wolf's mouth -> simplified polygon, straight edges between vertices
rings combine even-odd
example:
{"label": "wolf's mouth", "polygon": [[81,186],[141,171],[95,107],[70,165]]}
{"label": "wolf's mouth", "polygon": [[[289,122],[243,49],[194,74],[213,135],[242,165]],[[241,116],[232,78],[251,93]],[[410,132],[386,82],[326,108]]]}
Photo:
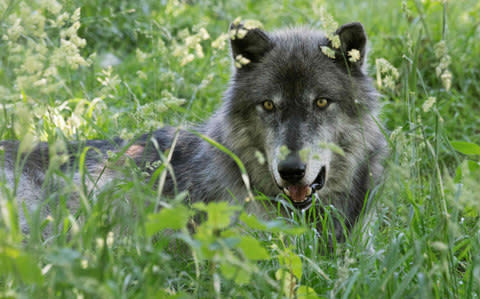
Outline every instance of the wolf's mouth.
{"label": "wolf's mouth", "polygon": [[311,205],[312,201],[312,194],[324,187],[326,176],[326,170],[324,166],[322,168],[314,181],[311,185],[292,185],[282,188],[283,192],[291,199],[292,203],[296,208],[301,209],[307,208]]}

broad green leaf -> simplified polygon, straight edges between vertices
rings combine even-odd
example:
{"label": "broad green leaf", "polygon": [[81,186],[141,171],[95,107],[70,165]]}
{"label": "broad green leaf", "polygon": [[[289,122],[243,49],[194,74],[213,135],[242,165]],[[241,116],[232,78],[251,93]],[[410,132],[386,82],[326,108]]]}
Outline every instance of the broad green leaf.
{"label": "broad green leaf", "polygon": [[313,288],[307,286],[301,285],[297,288],[296,293],[296,298],[299,299],[316,299],[320,297],[316,294],[316,293]]}
{"label": "broad green leaf", "polygon": [[206,208],[207,216],[207,222],[206,222],[208,226],[214,229],[224,229],[230,225],[231,219],[235,212],[241,208],[237,206],[233,206],[227,202],[212,202],[208,204]]}
{"label": "broad green leaf", "polygon": [[157,291],[156,294],[149,294],[154,297],[151,298],[173,299],[186,299],[193,298],[191,295],[180,291],[174,294],[173,295],[171,290],[165,290],[161,289]]}
{"label": "broad green leaf", "polygon": [[12,274],[18,277],[19,279],[28,284],[37,284],[42,283],[43,277],[35,259],[31,256],[24,252],[12,247],[0,247],[0,274],[7,275]]}
{"label": "broad green leaf", "polygon": [[29,283],[40,283],[44,280],[40,269],[37,264],[35,259],[29,255],[25,254],[21,254],[15,261],[17,270],[18,270],[21,277],[24,282]]}
{"label": "broad green leaf", "polygon": [[480,155],[480,146],[474,143],[467,142],[463,141],[452,141],[451,144],[454,149],[463,154],[470,155]]}
{"label": "broad green leaf", "polygon": [[241,268],[242,267],[226,263],[222,263],[220,266],[221,271],[224,277],[228,278],[226,279],[234,280],[236,284],[240,285],[244,285],[249,283],[251,279],[251,275],[245,270]]}
{"label": "broad green leaf", "polygon": [[197,202],[193,204],[192,203],[192,208],[196,209],[197,210],[206,212],[207,210],[207,205],[203,202]]}
{"label": "broad green leaf", "polygon": [[250,236],[242,236],[238,245],[237,245],[242,251],[246,258],[250,260],[261,260],[270,258],[270,256],[266,249],[262,246],[258,240]]}
{"label": "broad green leaf", "polygon": [[68,248],[62,248],[60,249],[55,251],[47,256],[47,260],[51,263],[55,265],[64,266],[70,266],[82,257],[81,253],[75,250]]}
{"label": "broad green leaf", "polygon": [[284,294],[289,298],[294,298],[295,293],[296,281],[297,281],[294,275],[289,271],[281,268],[276,271],[275,276],[276,280],[280,281],[282,282],[283,290]]}
{"label": "broad green leaf", "polygon": [[298,235],[304,233],[306,229],[300,226],[291,226],[286,224],[282,221],[276,220],[266,222],[259,219],[254,215],[249,215],[244,212],[240,215],[239,219],[249,227],[249,228],[261,231],[266,231],[276,233],[283,233],[289,235]]}
{"label": "broad green leaf", "polygon": [[240,220],[241,221],[246,224],[249,228],[264,231],[268,229],[267,225],[266,225],[260,221],[258,219],[255,215],[250,215],[244,212],[243,211],[239,218]]}
{"label": "broad green leaf", "polygon": [[291,251],[290,249],[286,248],[282,253],[281,251],[278,257],[280,264],[289,270],[294,275],[299,279],[301,279],[302,275],[302,262],[299,256]]}
{"label": "broad green leaf", "polygon": [[462,169],[463,163],[459,165],[458,165],[456,169],[455,177],[454,178],[454,182],[458,184],[459,183],[462,181],[463,177],[463,171]]}
{"label": "broad green leaf", "polygon": [[146,232],[147,236],[152,236],[152,235],[165,229],[180,229],[185,228],[192,213],[188,208],[183,205],[178,206],[173,208],[163,208],[159,213],[153,214],[149,214],[147,217],[146,228]]}
{"label": "broad green leaf", "polygon": [[468,167],[470,172],[475,172],[479,170],[480,168],[480,163],[475,161],[469,160],[467,162]]}

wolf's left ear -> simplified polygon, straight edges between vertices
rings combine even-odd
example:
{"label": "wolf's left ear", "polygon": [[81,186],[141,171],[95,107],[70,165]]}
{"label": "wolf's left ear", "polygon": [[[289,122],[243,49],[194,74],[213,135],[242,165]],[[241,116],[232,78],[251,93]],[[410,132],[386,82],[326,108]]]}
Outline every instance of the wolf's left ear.
{"label": "wolf's left ear", "polygon": [[267,34],[261,30],[261,29],[247,26],[242,23],[232,23],[230,27],[230,34],[232,54],[237,68],[253,63],[259,62],[264,55],[273,48],[273,44]]}
{"label": "wolf's left ear", "polygon": [[[339,36],[341,43],[340,47],[341,53],[347,60],[352,64],[360,66],[363,64],[365,58],[366,52],[366,47],[367,37],[366,33],[362,24],[358,22],[354,22],[343,25],[334,32]],[[356,50],[358,51],[351,51]]]}

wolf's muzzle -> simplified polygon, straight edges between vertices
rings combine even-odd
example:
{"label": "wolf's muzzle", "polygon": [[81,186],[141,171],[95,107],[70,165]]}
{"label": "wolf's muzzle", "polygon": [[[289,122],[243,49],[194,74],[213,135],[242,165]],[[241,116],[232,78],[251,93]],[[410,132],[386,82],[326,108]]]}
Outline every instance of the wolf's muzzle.
{"label": "wolf's muzzle", "polygon": [[287,157],[278,164],[278,172],[283,182],[282,186],[278,185],[282,190],[291,200],[294,206],[301,209],[311,206],[312,201],[312,194],[324,187],[326,176],[326,166],[322,167],[314,181],[308,185],[303,181],[306,171],[306,164],[303,162],[298,153],[290,153]]}
{"label": "wolf's muzzle", "polygon": [[294,184],[298,182],[303,179],[304,175],[305,175],[306,165],[301,159],[298,154],[289,154],[286,158],[278,164],[278,171],[281,178],[290,184]]}

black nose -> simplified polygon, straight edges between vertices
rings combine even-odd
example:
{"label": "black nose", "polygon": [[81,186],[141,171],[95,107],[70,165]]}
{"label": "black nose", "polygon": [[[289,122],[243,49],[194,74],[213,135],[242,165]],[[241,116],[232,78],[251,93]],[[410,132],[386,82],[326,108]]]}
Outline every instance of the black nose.
{"label": "black nose", "polygon": [[290,183],[295,183],[299,181],[304,177],[305,173],[306,165],[302,161],[298,155],[299,154],[289,154],[286,159],[280,162],[278,166],[278,170],[280,175],[282,179]]}

